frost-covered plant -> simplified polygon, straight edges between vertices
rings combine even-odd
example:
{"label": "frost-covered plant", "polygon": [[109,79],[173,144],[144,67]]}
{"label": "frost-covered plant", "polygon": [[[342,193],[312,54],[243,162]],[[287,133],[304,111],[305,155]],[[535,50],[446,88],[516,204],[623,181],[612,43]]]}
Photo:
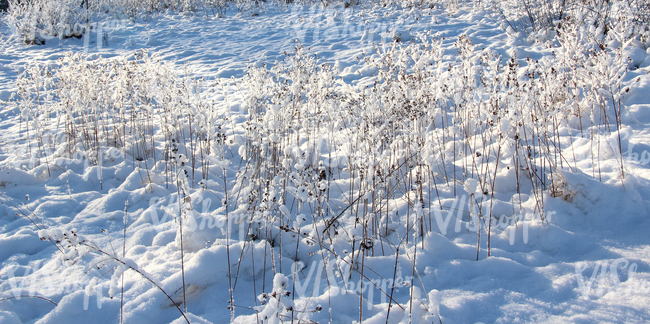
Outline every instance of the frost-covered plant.
{"label": "frost-covered plant", "polygon": [[273,284],[273,288],[271,293],[264,293],[258,296],[258,299],[262,305],[256,307],[260,320],[264,323],[274,324],[283,322],[286,319],[290,319],[292,315],[288,315],[293,311],[294,303],[290,297],[291,293],[288,289],[288,285],[289,281],[287,277],[280,273],[274,275]]}
{"label": "frost-covered plant", "polygon": [[215,17],[221,17],[225,16],[225,13],[228,7],[229,2],[226,0],[205,0],[206,7],[208,8]]}
{"label": "frost-covered plant", "polygon": [[[112,299],[118,292],[118,280],[125,271],[132,270],[157,287],[176,307],[182,315],[185,320],[190,323],[185,314],[174,301],[170,296],[154,278],[132,260],[124,256],[120,256],[113,250],[105,250],[83,236],[77,233],[76,229],[69,230],[56,228],[40,229],[37,234],[41,240],[49,240],[54,242],[61,247],[61,255],[59,256],[62,263],[67,266],[71,266],[78,263],[85,258],[92,258],[88,263],[89,267],[101,269],[107,269],[112,272],[110,283],[109,295]],[[86,289],[87,294],[93,290],[99,279],[95,278],[90,283]]]}
{"label": "frost-covered plant", "polygon": [[8,16],[11,24],[15,29],[15,33],[23,38],[23,41],[28,44],[43,44],[45,40],[54,37],[65,38],[74,36],[80,38],[90,19],[90,14],[95,8],[91,8],[87,6],[82,6],[83,0],[61,0],[55,1],[33,0],[10,0],[9,5]]}
{"label": "frost-covered plant", "polygon": [[528,34],[547,39],[543,34],[549,34],[562,27],[566,18],[574,20],[577,24],[595,32],[597,37],[607,36],[610,30],[624,26],[627,33],[636,37],[643,35],[648,28],[648,19],[650,12],[647,2],[634,0],[630,1],[618,0],[613,1],[603,0],[547,0],[543,1],[513,0],[512,1],[486,2],[486,6],[498,15],[503,22],[504,26],[508,26],[512,32],[524,32]]}
{"label": "frost-covered plant", "polygon": [[43,44],[45,40],[39,35],[40,29],[37,24],[40,17],[40,15],[36,7],[37,3],[26,1],[22,2],[17,0],[10,2],[10,6],[8,12],[9,13],[8,18],[14,29],[15,27],[15,34],[22,37],[25,43]]}

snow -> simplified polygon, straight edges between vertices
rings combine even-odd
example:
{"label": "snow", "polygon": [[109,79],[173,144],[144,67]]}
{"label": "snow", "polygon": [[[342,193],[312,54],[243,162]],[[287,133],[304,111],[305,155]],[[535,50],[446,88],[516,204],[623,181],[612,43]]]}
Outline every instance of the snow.
{"label": "snow", "polygon": [[[362,319],[367,323],[650,322],[650,47],[638,40],[620,53],[628,70],[620,81],[621,89],[630,89],[619,96],[623,106],[620,132],[613,123],[587,128],[598,116],[573,116],[555,133],[567,159],[549,175],[554,188],[540,191],[534,179],[526,178],[526,153],[497,141],[479,144],[487,126],[477,123],[448,124],[466,117],[442,111],[431,117],[432,123],[398,134],[404,138],[422,131],[429,145],[392,140],[391,148],[381,151],[368,143],[380,143],[391,127],[410,116],[397,110],[392,120],[381,119],[386,115],[360,112],[360,106],[342,108],[317,89],[331,89],[360,101],[361,93],[378,104],[377,112],[393,109],[381,95],[395,90],[395,83],[375,93],[370,90],[377,74],[389,80],[390,73],[370,63],[395,54],[394,62],[410,54],[391,49],[390,41],[419,42],[424,31],[439,50],[414,54],[420,70],[439,61],[436,84],[451,85],[461,69],[454,69],[452,62],[464,54],[454,46],[465,36],[475,52],[517,59],[521,81],[527,66],[551,63],[558,45],[553,31],[539,30],[533,35],[503,25],[490,12],[464,7],[448,11],[444,9],[323,9],[319,6],[268,7],[256,16],[229,12],[225,17],[186,16],[170,10],[133,20],[112,20],[104,24],[107,37],[49,38],[43,46],[28,46],[9,38],[0,55],[0,323],[273,323],[294,320],[348,323]],[[173,122],[182,132],[195,134],[198,124],[187,124],[186,115],[198,116],[203,132],[215,139],[207,172],[188,152],[193,144],[174,142],[173,146],[159,126],[151,126],[151,133],[136,134],[141,128],[129,126],[129,148],[102,147],[98,163],[95,155],[69,153],[63,144],[48,156],[48,163],[35,162],[44,158],[29,153],[41,149],[25,135],[25,124],[15,96],[20,90],[20,75],[34,62],[58,69],[70,65],[71,79],[90,78],[68,52],[85,55],[107,69],[104,78],[117,75],[111,68],[122,62],[145,62],[140,71],[143,80],[153,76],[169,83],[146,83],[156,95],[150,102],[153,111],[163,106],[165,92],[182,81],[196,81],[194,88],[169,105],[184,106],[185,102],[204,104],[204,111],[189,103]],[[262,77],[283,61],[311,63],[312,54],[331,64],[331,71],[321,68],[294,77],[282,94],[294,98],[318,97],[318,103],[300,110],[312,114],[294,123],[292,106],[271,100],[254,77]],[[378,173],[397,172],[403,181],[381,184],[392,197],[389,201],[377,200],[372,182]],[[495,123],[506,138],[525,133],[525,127],[513,123],[518,117],[516,110]],[[452,140],[434,147],[437,138],[468,132],[473,151],[457,152],[463,144]],[[481,176],[460,178],[461,170],[483,156]],[[490,88],[455,100],[469,103],[488,97]],[[268,99],[268,108],[258,115],[253,90]],[[406,190],[407,183],[427,182],[421,192],[425,204],[416,203],[416,185]],[[409,165],[409,154],[423,155],[421,168]],[[424,168],[441,182],[419,180]],[[329,123],[313,116],[341,117],[341,123]],[[424,98],[414,86],[406,98]],[[440,162],[452,153],[460,157],[443,166]],[[29,128],[47,127],[47,116]],[[558,118],[559,112],[548,112],[542,119]],[[286,176],[262,177],[286,169]],[[370,227],[381,239],[367,239]],[[254,170],[263,182],[249,181]],[[623,44],[616,40],[607,43],[611,49]],[[268,133],[258,134],[256,128],[263,124]],[[10,29],[2,24],[3,42]],[[312,131],[294,133],[282,127]],[[458,172],[458,179],[449,179],[447,173]],[[258,155],[273,151],[282,157]],[[296,71],[282,69],[283,78]],[[619,159],[625,159],[623,179]],[[141,49],[150,60],[139,58]]]}

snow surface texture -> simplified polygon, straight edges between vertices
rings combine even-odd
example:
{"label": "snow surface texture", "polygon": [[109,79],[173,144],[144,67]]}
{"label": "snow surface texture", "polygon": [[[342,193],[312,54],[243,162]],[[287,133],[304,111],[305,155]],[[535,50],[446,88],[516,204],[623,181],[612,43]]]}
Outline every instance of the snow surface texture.
{"label": "snow surface texture", "polygon": [[[500,135],[483,131],[491,117],[480,114],[472,124],[450,107],[430,116],[431,125],[402,126],[412,112],[402,101],[394,116],[368,113],[361,102],[388,102],[398,99],[377,96],[400,93],[400,79],[377,92],[359,90],[400,71],[430,70],[442,90],[454,78],[474,79],[483,53],[494,53],[481,62],[500,62],[515,69],[514,79],[522,80],[527,67],[553,65],[554,48],[544,41],[508,30],[486,12],[458,10],[325,10],[297,7],[281,11],[273,9],[253,17],[241,15],[210,19],[166,13],[135,21],[114,21],[90,37],[47,40],[45,46],[27,46],[8,40],[0,57],[1,143],[0,204],[0,323],[119,323],[122,315],[124,323],[249,323],[299,320],[319,322],[415,323],[540,322],[650,322],[650,243],[647,238],[650,191],[650,112],[647,45],[634,43],[624,49],[632,67],[620,79],[621,132],[588,125],[599,117],[580,116],[549,130],[564,152],[551,174],[528,172],[526,168],[550,168],[511,146],[498,146]],[[17,77],[24,72],[58,90],[34,99],[29,83]],[[512,139],[510,121],[525,117],[512,113],[494,124]],[[476,91],[449,100],[466,105],[491,93]],[[420,93],[416,82],[406,103],[440,100]],[[140,95],[111,92],[112,111],[98,109],[107,90],[131,91]],[[65,113],[84,99],[87,110]],[[488,158],[479,171],[470,171],[481,156]],[[466,132],[477,135],[458,142],[455,135]],[[613,147],[621,142],[625,167]],[[450,63],[467,54],[469,65]],[[58,99],[66,97],[81,101],[67,105]],[[400,48],[378,44],[388,42],[399,40]],[[492,144],[469,143],[480,136]],[[410,163],[414,154],[421,154],[421,163]],[[539,156],[558,151],[540,148]],[[381,148],[382,141],[391,141],[389,149]],[[616,56],[603,58],[615,66]],[[392,112],[388,103],[377,110]],[[65,121],[72,115],[83,123]],[[341,109],[336,102],[354,103]],[[405,55],[415,59],[400,65]],[[538,180],[550,184],[543,191]],[[566,100],[559,95],[548,102]],[[43,72],[46,65],[56,76]],[[381,59],[395,63],[381,66]]]}

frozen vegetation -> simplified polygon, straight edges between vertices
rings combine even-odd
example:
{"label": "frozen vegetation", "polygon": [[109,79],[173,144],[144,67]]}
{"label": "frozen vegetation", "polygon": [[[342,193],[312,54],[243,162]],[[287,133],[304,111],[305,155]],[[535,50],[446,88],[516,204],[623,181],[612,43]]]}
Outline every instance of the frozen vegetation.
{"label": "frozen vegetation", "polygon": [[9,0],[9,9],[0,20],[0,323],[381,323],[650,322],[650,218],[650,4],[640,0],[377,1],[309,2],[230,0]]}

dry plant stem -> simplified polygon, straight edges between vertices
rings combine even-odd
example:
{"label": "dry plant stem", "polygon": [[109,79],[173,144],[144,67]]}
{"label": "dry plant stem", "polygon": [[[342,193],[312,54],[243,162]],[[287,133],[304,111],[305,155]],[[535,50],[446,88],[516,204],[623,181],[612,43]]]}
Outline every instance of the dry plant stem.
{"label": "dry plant stem", "polygon": [[133,270],[155,286],[167,297],[182,315],[188,324],[191,324],[185,313],[164,289],[157,284],[145,274],[129,265],[122,260],[98,248],[94,245],[90,244],[84,242],[80,244],[86,246],[99,253],[104,255],[109,258]]}
{"label": "dry plant stem", "polygon": [[226,223],[226,247],[227,255],[228,271],[229,293],[230,300],[229,301],[231,317],[231,321],[233,321],[235,316],[234,307],[233,291],[231,266],[230,257],[230,230],[229,209],[228,205],[229,205],[228,199],[229,199],[228,193],[227,174],[225,167],[223,170],[224,194],[225,193],[224,203],[225,207]]}
{"label": "dry plant stem", "polygon": [[[501,147],[501,145],[499,145],[498,150],[496,154],[496,163],[494,173],[493,180],[491,184],[490,207],[489,219],[488,226],[488,243],[487,241],[488,247],[488,257],[492,256],[491,255],[491,228],[493,215],[492,212],[492,208],[494,200],[494,188],[496,181],[496,176],[500,159]],[[478,250],[477,252],[477,261],[478,259]]]}
{"label": "dry plant stem", "polygon": [[[27,207],[28,206],[22,205],[37,219],[40,224],[40,226],[30,217],[21,209],[16,205],[7,197],[4,194],[0,193],[0,197],[2,198],[11,205],[15,208],[37,228],[37,230],[43,229],[47,229],[47,226],[45,226],[34,212]],[[50,237],[49,241],[61,252],[63,252],[63,248],[52,239]],[[17,212],[15,216],[19,216]]]}
{"label": "dry plant stem", "polygon": [[[128,211],[128,200],[125,200],[124,216],[123,229],[123,253],[122,257],[125,258],[126,246],[126,234],[128,218],[127,219]],[[120,306],[120,323],[123,323],[123,316],[124,294],[124,275],[122,272],[121,277],[121,283]]]}
{"label": "dry plant stem", "polygon": [[53,304],[53,305],[57,306],[59,305],[55,302],[45,297],[36,295],[19,295],[17,296],[12,296],[4,298],[0,298],[0,302],[2,301],[14,299],[27,298],[36,298],[41,299]]}
{"label": "dry plant stem", "polygon": [[[185,209],[183,205],[185,198],[181,199],[181,191],[182,191],[180,182],[178,185],[179,190],[178,194],[179,214],[178,220],[179,219],[180,246],[181,258],[181,274],[182,280],[183,300],[184,312],[187,312],[186,295],[185,275],[184,268],[184,253],[183,230],[183,225],[184,211]],[[179,177],[178,172],[177,174],[177,180]],[[182,168],[180,172],[184,171]],[[181,175],[184,177],[186,175]],[[185,195],[183,192],[183,196]]]}
{"label": "dry plant stem", "polygon": [[389,303],[387,311],[386,320],[386,324],[388,324],[389,320],[390,312],[393,300],[394,286],[395,278],[396,280],[397,269],[399,258],[399,253],[400,247],[398,244],[396,251],[395,255],[396,255],[395,261],[395,265],[394,267],[395,269],[392,280],[393,284],[391,288],[391,290],[389,298]]}

